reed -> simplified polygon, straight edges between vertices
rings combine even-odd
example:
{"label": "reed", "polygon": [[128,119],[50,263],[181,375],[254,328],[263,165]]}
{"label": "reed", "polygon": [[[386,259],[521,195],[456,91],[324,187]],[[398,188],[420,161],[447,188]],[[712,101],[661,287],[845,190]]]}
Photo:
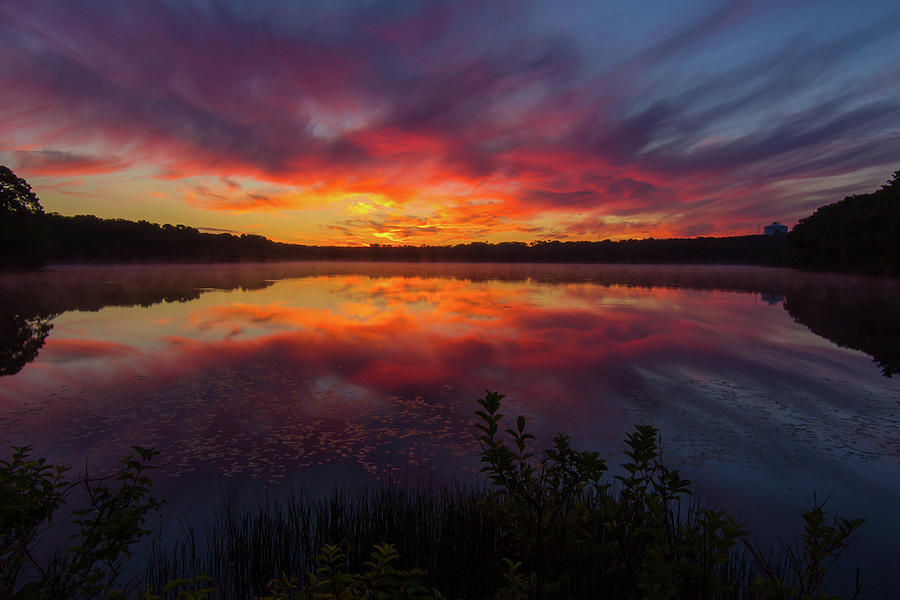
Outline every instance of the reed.
{"label": "reed", "polygon": [[[595,452],[575,450],[565,435],[556,436],[550,448],[536,448],[523,416],[507,429],[499,412],[502,395],[489,392],[479,402],[481,458],[488,481],[483,484],[389,482],[375,486],[336,489],[321,497],[296,487],[285,497],[248,508],[229,501],[207,524],[183,522],[180,536],[170,545],[154,542],[139,598],[144,600],[225,598],[271,600],[398,598],[490,598],[501,599],[588,598],[676,600],[681,598],[771,600],[830,598],[825,587],[827,572],[863,523],[861,519],[829,519],[821,502],[802,513],[803,527],[798,543],[777,554],[761,550],[733,518],[698,501],[679,472],[663,465],[657,429],[641,424],[626,438],[625,461],[616,475],[608,477],[606,464]],[[122,460],[119,474],[111,478],[66,480],[66,467],[49,465],[23,446],[0,465],[0,598],[73,598],[129,597],[136,587],[124,579],[131,548],[149,533],[143,523],[159,505],[150,495],[149,462],[159,452],[138,447]],[[68,544],[47,556],[34,552],[66,507],[79,531],[68,538]],[[70,494],[80,488],[90,500],[84,508],[70,508]],[[857,576],[854,599],[861,590]]]}
{"label": "reed", "polygon": [[400,551],[402,567],[423,569],[428,575],[427,583],[444,591],[450,597],[485,597],[500,584],[499,555],[504,554],[503,531],[489,502],[490,492],[484,487],[458,484],[439,487],[427,484],[413,485],[393,482],[371,487],[336,489],[324,497],[316,498],[303,489],[294,489],[286,499],[268,502],[255,509],[244,509],[229,501],[203,529],[185,522],[180,538],[171,546],[155,543],[148,566],[148,585],[160,590],[171,580],[203,573],[209,575],[224,598],[250,598],[265,594],[269,582],[285,573],[301,576],[316,570],[318,556],[326,544],[338,544],[347,555],[348,569],[360,569],[374,545],[389,541]]}
{"label": "reed", "polygon": [[[499,411],[502,395],[489,392],[479,402],[481,456],[490,484],[415,484],[391,482],[375,486],[335,490],[319,499],[298,488],[282,501],[266,501],[261,507],[245,510],[230,502],[201,530],[187,523],[174,547],[155,546],[146,576],[149,586],[159,590],[174,579],[207,575],[224,598],[357,598],[335,594],[321,596],[303,585],[334,577],[336,561],[368,598],[372,548],[396,550],[395,567],[448,598],[542,598],[755,599],[822,598],[824,575],[863,520],[836,519],[828,525],[822,504],[803,513],[805,525],[798,547],[775,554],[763,552],[733,518],[694,499],[687,479],[663,465],[657,429],[642,424],[627,436],[623,473],[608,479],[606,463],[594,453],[572,449],[567,436],[559,435],[549,449],[537,450],[521,416],[514,428],[504,429]],[[291,593],[273,592],[272,581],[280,581]]]}

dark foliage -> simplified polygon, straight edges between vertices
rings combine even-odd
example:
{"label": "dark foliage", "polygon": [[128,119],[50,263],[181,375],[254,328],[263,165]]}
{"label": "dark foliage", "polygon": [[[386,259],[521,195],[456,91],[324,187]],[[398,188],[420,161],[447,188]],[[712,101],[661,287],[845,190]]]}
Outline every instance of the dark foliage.
{"label": "dark foliage", "polygon": [[[149,495],[151,483],[145,472],[152,468],[148,462],[159,452],[135,446],[133,455],[123,457],[118,474],[113,477],[98,479],[89,477],[87,473],[72,482],[66,478],[68,467],[49,465],[44,458],[34,458],[29,447],[13,447],[14,452],[8,460],[0,460],[0,599],[33,600],[88,600],[96,598],[118,598],[135,587],[136,581],[125,582],[128,560],[131,556],[130,548],[150,531],[145,528],[146,518],[161,505]],[[49,550],[41,543],[50,530],[62,522],[72,526],[74,531],[65,542]],[[70,509],[73,492],[80,492],[86,499],[79,508]],[[60,515],[65,506],[69,515]]]}
{"label": "dark foliage", "polygon": [[7,167],[0,165],[0,269],[17,269],[38,267],[46,260],[49,243],[49,237],[44,212],[38,198],[26,181],[18,177]]}
{"label": "dark foliage", "polygon": [[53,213],[45,217],[54,242],[49,261],[61,263],[131,263],[154,262],[228,262],[282,260],[290,258],[284,251],[289,245],[276,243],[257,235],[242,235],[201,233],[198,229],[181,225],[159,225],[143,221],[136,222],[123,219],[104,219],[87,215],[67,217]]}
{"label": "dark foliage", "polygon": [[830,340],[842,347],[851,348],[869,354],[885,376],[900,374],[900,317],[897,308],[900,304],[896,286],[889,280],[877,281],[857,286],[802,285],[785,296],[784,308],[797,322],[807,327],[815,334]]}
{"label": "dark foliage", "polygon": [[896,276],[900,275],[900,170],[880,189],[872,193],[850,196],[841,201],[817,209],[814,214],[800,221],[788,235],[792,262],[795,266],[806,269],[855,272],[863,274]]}
{"label": "dark foliage", "polygon": [[85,215],[72,217],[50,214],[46,218],[55,243],[49,260],[59,263],[222,262],[253,262],[299,260],[397,261],[420,262],[532,262],[657,263],[755,264],[782,265],[786,244],[783,239],[760,236],[746,236],[719,238],[661,239],[589,242],[564,242],[556,241],[483,243],[479,242],[449,246],[403,246],[373,245],[364,247],[310,246],[275,242],[258,235],[209,234],[183,225],[158,225],[143,221],[136,222],[120,219],[103,219]]}
{"label": "dark foliage", "polygon": [[297,489],[285,501],[268,503],[254,510],[228,505],[204,532],[186,524],[184,537],[172,546],[158,546],[152,557],[148,584],[158,590],[174,577],[202,573],[210,575],[226,598],[250,598],[264,593],[270,581],[284,573],[301,577],[317,569],[319,553],[330,544],[337,545],[345,556],[345,564],[353,569],[362,568],[374,546],[389,541],[396,546],[401,555],[398,566],[405,569],[420,569],[428,573],[428,584],[438,587],[451,598],[483,598],[503,581],[496,558],[501,544],[496,517],[486,504],[487,490],[474,487],[413,487],[397,483],[380,487],[335,490],[324,498],[315,498]]}
{"label": "dark foliage", "polygon": [[[862,524],[862,520],[835,519],[829,524],[821,504],[803,513],[805,525],[796,549],[788,548],[776,556],[748,542],[746,533],[729,515],[690,502],[689,482],[663,464],[658,431],[649,425],[638,426],[626,439],[625,461],[619,474],[607,480],[607,465],[595,452],[575,450],[566,435],[557,436],[549,448],[538,450],[522,416],[509,428],[500,412],[502,395],[488,391],[479,402],[478,438],[490,487],[411,488],[402,484],[335,492],[320,501],[298,492],[283,503],[270,503],[256,511],[228,509],[215,517],[203,536],[186,524],[183,539],[172,548],[158,547],[150,567],[149,586],[158,589],[176,576],[206,573],[225,597],[281,600],[438,597],[435,588],[450,598],[538,599],[543,598],[605,598],[674,600],[686,598],[780,600],[826,598],[823,582],[832,564]],[[379,594],[373,572],[389,553],[394,588],[405,580],[420,593]]]}
{"label": "dark foliage", "polygon": [[19,314],[6,315],[0,314],[0,376],[17,374],[25,365],[36,358],[51,329],[50,318],[37,316],[29,318]]}
{"label": "dark foliage", "polygon": [[445,246],[373,245],[365,247],[313,246],[275,242],[258,235],[203,232],[193,227],[116,219],[103,219],[88,215],[68,217],[55,214],[45,215],[29,185],[5,167],[0,167],[0,269],[35,267],[47,261],[59,263],[240,262],[319,260],[443,262],[728,264],[752,264],[852,272],[877,275],[900,275],[900,170],[877,192],[849,197],[842,201],[822,207],[796,225],[787,237],[757,235],[714,238],[654,239],[611,241],[476,242]]}
{"label": "dark foliage", "polygon": [[207,234],[191,227],[153,224],[143,221],[107,220],[89,216],[65,217],[53,214],[47,217],[55,242],[51,260],[55,262],[91,263],[142,262],[218,262],[312,260],[397,261],[422,262],[546,262],[762,264],[773,265],[783,264],[784,240],[757,236],[710,238],[584,242],[540,241],[528,244],[520,242],[505,242],[494,244],[476,242],[451,246],[398,246],[376,245],[364,247],[309,246],[274,242],[257,235]]}
{"label": "dark foliage", "polygon": [[[499,394],[488,391],[480,401],[478,436],[490,487],[411,488],[398,484],[336,493],[320,501],[296,493],[285,504],[268,504],[256,511],[229,510],[214,520],[200,548],[193,528],[185,523],[183,539],[173,548],[158,547],[141,600],[201,600],[217,596],[271,600],[358,600],[380,598],[493,598],[497,599],[604,598],[675,600],[683,598],[776,600],[830,598],[824,588],[829,569],[863,523],[862,519],[828,519],[821,503],[804,512],[800,544],[776,557],[747,541],[747,533],[726,513],[684,503],[690,495],[689,482],[663,464],[658,431],[649,425],[638,426],[627,438],[621,472],[606,483],[606,464],[595,452],[574,450],[565,434],[555,437],[552,447],[538,450],[522,416],[512,428],[505,428]],[[145,474],[156,451],[133,447],[137,455],[124,457],[114,484],[84,476],[70,483],[66,478],[67,467],[50,465],[23,446],[0,464],[0,598],[125,598],[136,589],[136,581],[123,582],[132,545],[150,532],[143,525],[160,504],[149,496],[151,481]],[[47,554],[40,543],[77,488],[85,493],[85,507],[68,511],[75,530],[64,546]]]}

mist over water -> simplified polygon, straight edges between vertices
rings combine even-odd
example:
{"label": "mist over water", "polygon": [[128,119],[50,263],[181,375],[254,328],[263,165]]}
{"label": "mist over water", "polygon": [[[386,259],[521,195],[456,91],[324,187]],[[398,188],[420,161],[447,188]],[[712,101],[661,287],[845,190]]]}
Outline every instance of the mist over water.
{"label": "mist over water", "polygon": [[4,446],[30,444],[51,462],[78,465],[87,459],[95,472],[109,471],[133,444],[161,450],[154,486],[170,513],[204,517],[220,506],[222,495],[236,489],[252,500],[296,483],[318,490],[394,477],[474,479],[479,465],[471,421],[476,399],[487,389],[507,393],[505,414],[524,414],[542,442],[563,431],[618,465],[624,437],[636,423],[650,423],[661,429],[666,462],[683,471],[700,495],[735,513],[761,540],[795,539],[802,511],[816,493],[833,512],[869,519],[842,562],[850,570],[860,563],[863,577],[889,572],[900,525],[892,505],[900,495],[900,383],[897,351],[900,287],[894,281],[747,267],[295,263],[270,265],[76,267],[0,277],[0,324],[7,340],[0,351],[0,437]]}

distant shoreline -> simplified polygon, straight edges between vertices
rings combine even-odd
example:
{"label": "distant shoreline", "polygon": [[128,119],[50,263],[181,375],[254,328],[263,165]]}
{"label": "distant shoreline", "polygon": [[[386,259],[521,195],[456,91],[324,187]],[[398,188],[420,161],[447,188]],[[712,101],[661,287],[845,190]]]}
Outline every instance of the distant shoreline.
{"label": "distant shoreline", "polygon": [[11,202],[12,210],[5,220],[0,220],[0,270],[32,269],[47,264],[163,264],[316,261],[328,260],[349,261],[448,263],[666,264],[723,264],[795,267],[804,270],[869,275],[900,276],[900,170],[877,192],[853,196],[819,208],[787,233],[787,227],[776,223],[766,227],[767,235],[589,241],[473,242],[450,245],[419,245],[317,246],[276,242],[260,235],[204,232],[195,227],[118,219],[104,219],[91,215],[64,216],[57,213],[45,214],[29,184],[1,166],[15,192]]}
{"label": "distant shoreline", "polygon": [[342,261],[467,263],[472,262],[648,264],[739,264],[785,266],[789,265],[787,237],[756,235],[749,236],[587,241],[479,242],[450,245],[420,245],[318,246],[277,242],[257,235],[222,233],[204,233],[194,227],[166,225],[120,219],[103,219],[87,215],[69,217],[49,213],[46,217],[50,243],[44,264],[220,263],[338,260]]}

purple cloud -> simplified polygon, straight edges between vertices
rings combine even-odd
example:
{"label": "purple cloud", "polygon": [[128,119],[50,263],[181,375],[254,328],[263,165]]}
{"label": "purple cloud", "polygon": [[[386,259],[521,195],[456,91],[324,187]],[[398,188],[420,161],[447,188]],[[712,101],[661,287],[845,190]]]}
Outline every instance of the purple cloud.
{"label": "purple cloud", "polygon": [[[104,174],[143,167],[167,179],[210,175],[222,183],[224,198],[198,191],[193,205],[236,211],[246,205],[277,210],[294,206],[283,199],[239,189],[235,176],[330,193],[380,193],[399,205],[425,198],[445,213],[473,219],[479,211],[459,208],[466,199],[492,201],[511,231],[543,230],[529,221],[544,214],[585,213],[581,220],[607,222],[610,215],[646,222],[665,220],[669,231],[697,231],[697,223],[709,224],[709,233],[737,231],[776,208],[786,221],[808,212],[810,201],[785,185],[785,181],[868,170],[859,192],[879,184],[894,167],[900,144],[900,98],[896,67],[900,49],[893,41],[900,13],[891,3],[868,3],[863,11],[825,3],[813,14],[802,5],[731,2],[713,9],[700,5],[658,6],[650,16],[578,2],[566,11],[541,3],[410,2],[269,4],[259,7],[240,2],[133,4],[103,2],[34,0],[25,6],[0,6],[0,86],[11,91],[0,110],[0,148],[25,175]],[[409,221],[335,224],[423,234],[432,226]]]}

